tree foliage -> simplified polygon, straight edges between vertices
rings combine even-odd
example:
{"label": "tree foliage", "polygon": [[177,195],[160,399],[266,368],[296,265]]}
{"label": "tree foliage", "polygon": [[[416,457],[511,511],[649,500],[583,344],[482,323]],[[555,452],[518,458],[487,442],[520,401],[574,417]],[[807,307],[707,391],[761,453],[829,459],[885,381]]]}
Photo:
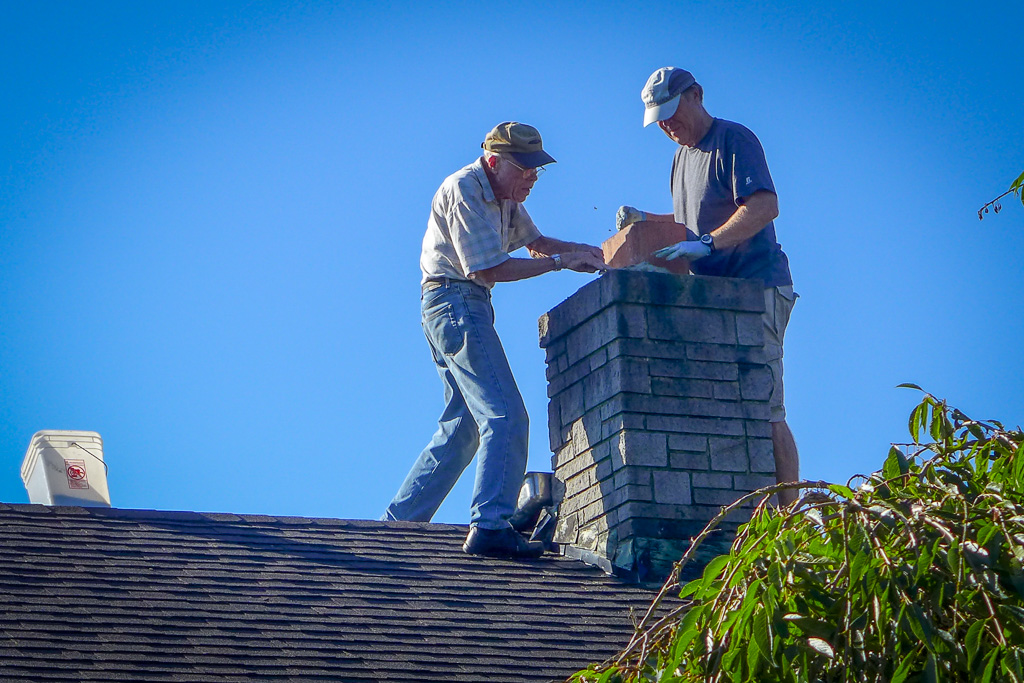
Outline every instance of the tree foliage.
{"label": "tree foliage", "polygon": [[1024,205],[1024,175],[1022,172],[1011,185],[1008,190],[995,199],[985,204],[982,208],[978,210],[978,214],[979,220],[983,219],[984,215],[988,213],[990,206],[996,214],[1001,210],[1000,200],[1007,195],[1012,193],[1016,195]]}
{"label": "tree foliage", "polygon": [[[610,683],[726,681],[885,681],[893,683],[925,681],[1024,681],[1024,434],[994,421],[975,421],[928,393],[910,415],[909,426],[914,445],[906,453],[893,446],[881,470],[843,485],[802,483],[809,489],[792,508],[780,511],[761,501],[748,524],[741,527],[729,553],[709,562],[701,578],[680,587],[676,580],[692,552],[680,561],[629,644],[615,659],[573,675],[573,683]],[[665,614],[668,594],[677,592],[683,600]],[[762,497],[781,487],[770,487],[758,493]]]}

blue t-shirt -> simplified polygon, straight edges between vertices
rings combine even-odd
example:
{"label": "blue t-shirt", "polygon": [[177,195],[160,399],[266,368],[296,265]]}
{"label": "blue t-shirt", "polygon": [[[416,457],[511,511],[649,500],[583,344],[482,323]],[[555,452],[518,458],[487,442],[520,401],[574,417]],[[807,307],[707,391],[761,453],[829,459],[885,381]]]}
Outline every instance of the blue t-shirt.
{"label": "blue t-shirt", "polygon": [[[740,124],[715,118],[707,135],[694,147],[680,146],[674,158],[671,176],[671,187],[675,220],[701,235],[712,232],[728,220],[749,196],[760,190],[775,191],[760,142],[750,130]],[[763,280],[766,287],[792,285],[788,259],[778,243],[773,222],[769,222],[763,229],[746,241],[733,247],[717,249],[710,255],[691,262],[691,269],[695,274]]]}

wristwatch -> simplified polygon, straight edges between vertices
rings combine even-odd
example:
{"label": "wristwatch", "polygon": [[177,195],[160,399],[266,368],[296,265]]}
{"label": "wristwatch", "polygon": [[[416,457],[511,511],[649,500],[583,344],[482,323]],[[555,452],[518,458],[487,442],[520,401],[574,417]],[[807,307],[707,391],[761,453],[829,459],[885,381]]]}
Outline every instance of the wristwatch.
{"label": "wristwatch", "polygon": [[711,234],[709,233],[701,235],[700,239],[701,243],[708,247],[712,253],[715,251],[715,247],[713,239]]}
{"label": "wristwatch", "polygon": [[554,263],[554,270],[557,271],[562,269],[562,260],[560,254],[555,254],[551,256]]}

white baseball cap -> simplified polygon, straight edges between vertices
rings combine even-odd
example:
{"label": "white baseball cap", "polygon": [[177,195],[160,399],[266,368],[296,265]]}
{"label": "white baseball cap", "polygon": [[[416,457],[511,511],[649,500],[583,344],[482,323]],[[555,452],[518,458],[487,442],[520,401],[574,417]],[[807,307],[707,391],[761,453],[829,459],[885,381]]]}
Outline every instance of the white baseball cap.
{"label": "white baseball cap", "polygon": [[677,109],[681,93],[696,83],[695,79],[689,71],[675,67],[664,67],[657,70],[650,76],[641,93],[641,98],[645,105],[644,126],[667,119],[674,115]]}

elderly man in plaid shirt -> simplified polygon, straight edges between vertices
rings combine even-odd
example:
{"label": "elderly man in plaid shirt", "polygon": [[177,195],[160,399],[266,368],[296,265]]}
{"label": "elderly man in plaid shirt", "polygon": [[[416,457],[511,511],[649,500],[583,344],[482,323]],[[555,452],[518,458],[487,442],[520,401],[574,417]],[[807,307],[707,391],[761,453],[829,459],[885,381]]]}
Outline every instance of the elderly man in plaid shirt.
{"label": "elderly man in plaid shirt", "polygon": [[[523,205],[544,166],[555,161],[544,149],[537,129],[518,122],[504,122],[493,129],[482,142],[483,156],[445,179],[433,199],[420,259],[422,274],[422,326],[445,390],[445,405],[436,434],[418,458],[381,519],[388,520],[429,521],[475,454],[478,460],[471,511],[471,528],[463,549],[470,554],[513,557],[537,557],[544,551],[541,542],[528,542],[509,525],[527,464],[528,416],[495,328],[490,293],[494,283],[525,279],[564,268],[580,272],[595,272],[606,268],[600,247],[563,241],[541,235]],[[509,254],[525,245],[533,258],[512,258]]]}

